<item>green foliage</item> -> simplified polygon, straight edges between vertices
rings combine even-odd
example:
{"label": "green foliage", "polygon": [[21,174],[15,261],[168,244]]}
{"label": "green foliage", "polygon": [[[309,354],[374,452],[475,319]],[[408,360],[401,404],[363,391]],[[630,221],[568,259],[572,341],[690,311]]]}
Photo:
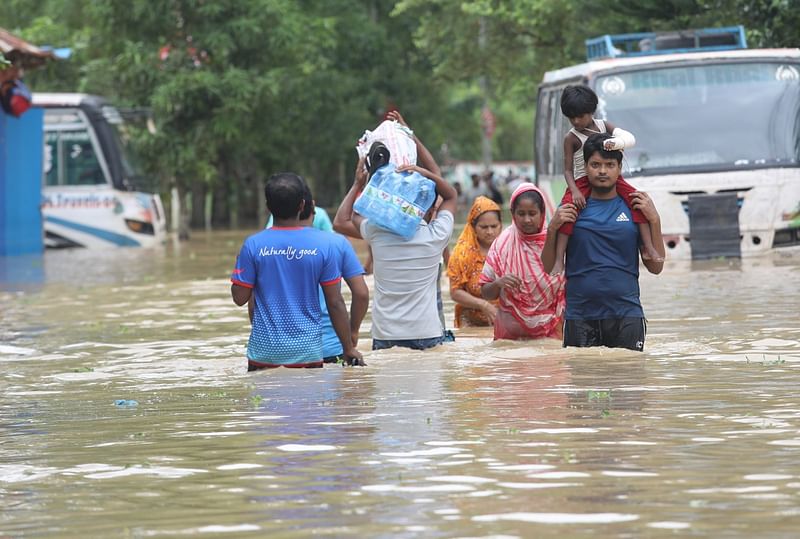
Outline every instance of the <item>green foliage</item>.
{"label": "green foliage", "polygon": [[31,87],[38,91],[79,91],[104,95],[121,106],[147,111],[157,127],[155,135],[141,127],[131,135],[148,173],[164,191],[174,186],[193,196],[196,226],[207,193],[214,199],[214,220],[218,225],[255,220],[261,181],[274,171],[291,169],[308,177],[321,206],[337,205],[355,163],[354,142],[365,129],[375,127],[387,109],[397,106],[440,161],[478,159],[481,145],[481,110],[486,98],[497,120],[493,143],[495,160],[532,159],[536,89],[544,71],[582,61],[586,38],[609,33],[745,24],[750,46],[796,46],[800,32],[800,12],[796,0],[645,0],[623,3],[614,0],[199,0],[4,0],[0,5],[0,25],[36,44],[72,48],[73,56],[26,75]]}

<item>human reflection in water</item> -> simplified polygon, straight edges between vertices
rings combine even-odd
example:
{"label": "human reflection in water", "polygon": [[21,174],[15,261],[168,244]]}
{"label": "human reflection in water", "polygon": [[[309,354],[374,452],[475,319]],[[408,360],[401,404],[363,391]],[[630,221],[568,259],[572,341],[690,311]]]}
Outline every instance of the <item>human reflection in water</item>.
{"label": "human reflection in water", "polygon": [[377,452],[374,443],[375,428],[369,419],[374,409],[374,379],[371,373],[348,368],[327,366],[317,371],[283,369],[257,374],[252,378],[256,385],[251,398],[260,413],[254,418],[252,431],[259,436],[256,462],[266,467],[260,472],[267,480],[255,483],[250,487],[255,492],[248,500],[264,506],[265,529],[274,529],[273,521],[283,521],[281,527],[286,529],[320,525],[320,520],[330,523],[346,512],[354,526],[369,524],[368,516],[359,517],[353,509],[368,503],[366,497],[350,495],[366,482],[373,482],[369,475],[371,467],[362,463]]}

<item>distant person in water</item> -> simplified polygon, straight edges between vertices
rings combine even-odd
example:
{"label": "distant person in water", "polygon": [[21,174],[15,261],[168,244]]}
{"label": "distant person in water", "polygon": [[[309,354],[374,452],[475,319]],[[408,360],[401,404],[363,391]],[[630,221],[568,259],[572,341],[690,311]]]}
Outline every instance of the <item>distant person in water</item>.
{"label": "distant person in water", "polygon": [[544,268],[541,256],[547,233],[544,227],[545,219],[545,206],[543,193],[532,183],[523,183],[511,194],[510,205],[513,222],[493,243],[486,257],[486,262],[480,279],[482,297],[487,300],[500,300],[494,323],[494,338],[515,340],[534,339],[547,337],[560,338],[564,306],[564,276],[552,276]]}
{"label": "distant person in water", "polygon": [[[310,189],[306,184],[304,191],[304,208],[299,217],[301,226],[310,227],[320,230],[328,231],[332,234],[339,256],[337,262],[343,278],[351,292],[350,324],[353,346],[357,345],[361,324],[369,307],[369,290],[364,278],[365,273],[352,246],[347,238],[333,231],[332,224],[326,215],[324,219],[319,219],[315,216],[323,210],[317,207]],[[333,327],[326,304],[323,287],[319,286],[320,307],[322,312],[323,346],[323,363],[345,362],[343,347]],[[249,305],[251,312],[250,318],[252,323],[254,298],[250,298]],[[273,227],[271,218],[267,228]]]}
{"label": "distant person in water", "polygon": [[649,272],[657,274],[663,270],[665,251],[661,232],[660,217],[650,197],[644,192],[631,193],[632,209],[641,212],[646,219],[658,256],[646,258],[639,231],[631,216],[631,210],[616,190],[622,159],[622,151],[605,149],[609,134],[596,134],[589,137],[583,146],[588,179],[591,189],[585,208],[579,213],[574,204],[567,204],[558,208],[547,230],[547,240],[541,255],[545,269],[550,270],[556,261],[556,239],[559,228],[566,223],[575,224],[567,249],[566,258],[566,310],[563,339],[564,346],[588,347],[603,346],[643,351],[646,334],[646,322],[640,301],[639,278],[639,256]]}
{"label": "distant person in water", "polygon": [[[437,307],[437,284],[443,252],[449,242],[452,233],[457,196],[456,189],[441,177],[440,170],[433,157],[420,140],[415,135],[418,159],[421,166],[411,165],[399,167],[398,171],[415,171],[434,181],[437,193],[443,199],[437,213],[436,202],[430,207],[411,238],[407,239],[379,227],[353,211],[353,203],[368,181],[368,172],[362,159],[357,165],[354,184],[341,204],[334,219],[334,229],[348,236],[366,239],[371,248],[374,262],[373,272],[375,285],[372,312],[373,351],[397,346],[415,349],[429,349],[444,342],[445,334]],[[398,112],[394,111],[387,116],[392,119],[405,123]]]}
{"label": "distant person in water", "polygon": [[241,248],[231,278],[231,292],[234,302],[239,306],[247,304],[251,296],[255,297],[252,326],[247,352],[249,370],[282,366],[293,367],[321,367],[323,363],[323,337],[318,287],[322,287],[332,323],[346,356],[357,364],[363,364],[363,357],[354,346],[346,307],[340,291],[341,271],[337,262],[341,256],[331,234],[301,226],[300,216],[305,207],[304,194],[306,186],[302,177],[292,173],[282,173],[271,176],[265,185],[265,195],[268,208],[274,217],[274,226],[248,237]]}

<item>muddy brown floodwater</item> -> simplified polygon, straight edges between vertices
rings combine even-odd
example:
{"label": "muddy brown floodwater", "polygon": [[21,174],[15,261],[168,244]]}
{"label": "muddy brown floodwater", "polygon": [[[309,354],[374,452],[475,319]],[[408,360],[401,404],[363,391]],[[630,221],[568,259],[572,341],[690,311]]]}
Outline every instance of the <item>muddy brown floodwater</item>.
{"label": "muddy brown floodwater", "polygon": [[368,352],[367,322],[360,342],[369,366],[362,369],[280,370],[247,374],[244,357],[248,326],[246,311],[233,306],[227,277],[244,233],[197,234],[191,242],[161,250],[67,251],[48,253],[43,259],[3,261],[0,314],[0,536],[17,537],[485,537],[798,537],[800,522],[800,255],[778,255],[736,263],[681,264],[669,261],[662,276],[642,275],[642,300],[650,323],[646,351],[562,349],[558,342],[492,343],[488,329],[458,333],[456,342],[425,352],[402,350]]}

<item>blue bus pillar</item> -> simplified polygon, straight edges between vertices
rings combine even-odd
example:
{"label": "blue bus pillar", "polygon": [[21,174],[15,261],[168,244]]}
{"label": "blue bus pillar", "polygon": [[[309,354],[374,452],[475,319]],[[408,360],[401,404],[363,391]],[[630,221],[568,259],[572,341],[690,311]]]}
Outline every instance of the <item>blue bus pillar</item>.
{"label": "blue bus pillar", "polygon": [[15,118],[0,111],[0,256],[31,254],[41,254],[43,250],[43,235],[41,207],[43,148],[43,109],[32,107],[19,118]]}

